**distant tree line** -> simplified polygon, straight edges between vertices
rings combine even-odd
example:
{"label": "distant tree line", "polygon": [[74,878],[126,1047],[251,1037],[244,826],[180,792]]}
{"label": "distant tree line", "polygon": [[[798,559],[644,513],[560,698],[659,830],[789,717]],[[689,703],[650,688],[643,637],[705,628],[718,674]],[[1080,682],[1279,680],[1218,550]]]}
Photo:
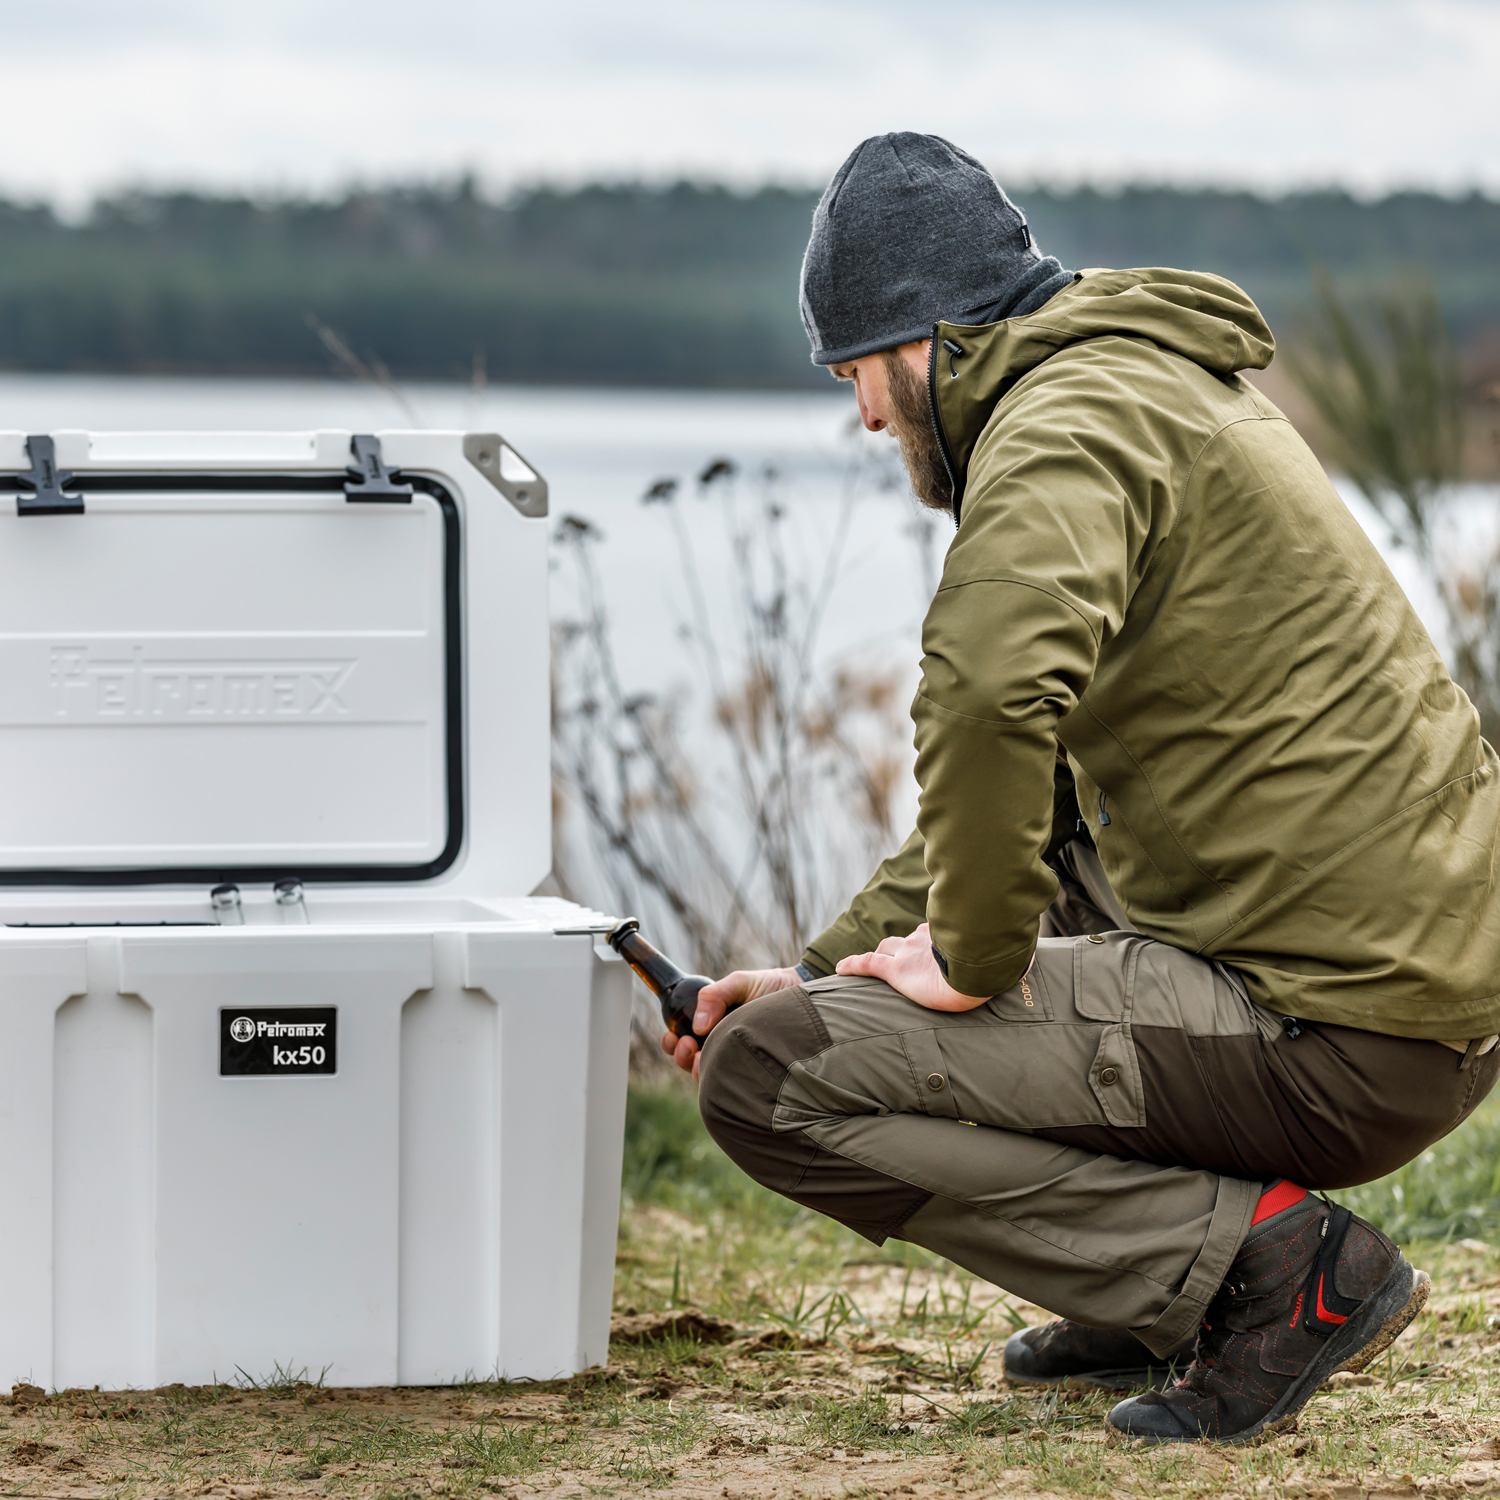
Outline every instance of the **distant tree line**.
{"label": "distant tree line", "polygon": [[[810,367],[796,307],[797,275],[816,193],[769,186],[747,194],[712,185],[540,187],[492,202],[469,181],[353,192],[328,200],[133,192],[101,198],[79,222],[60,220],[49,207],[0,201],[0,366],[11,369],[316,373],[330,369],[330,356],[313,323],[332,329],[362,359],[381,362],[399,377],[533,382],[796,388],[827,379]],[[1461,349],[1500,339],[1500,202],[1478,194],[1456,199],[1411,191],[1368,202],[1334,190],[1269,199],[1238,192],[1135,187],[1113,192],[1015,187],[1041,245],[1071,266],[1180,265],[1220,272],[1244,284],[1285,334],[1312,304],[1313,263],[1359,287],[1417,276],[1433,286]]]}

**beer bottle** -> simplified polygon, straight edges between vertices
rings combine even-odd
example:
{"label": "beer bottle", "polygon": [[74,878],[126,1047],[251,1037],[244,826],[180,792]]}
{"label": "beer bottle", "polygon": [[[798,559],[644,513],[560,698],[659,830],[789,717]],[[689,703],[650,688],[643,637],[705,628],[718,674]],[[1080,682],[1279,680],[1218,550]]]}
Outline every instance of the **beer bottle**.
{"label": "beer bottle", "polygon": [[691,1037],[701,1045],[704,1039],[694,1034],[693,1025],[699,991],[713,981],[702,975],[688,975],[639,935],[639,920],[627,917],[616,925],[607,936],[608,943],[629,965],[651,992],[658,998],[664,1023],[669,1031],[678,1038]]}

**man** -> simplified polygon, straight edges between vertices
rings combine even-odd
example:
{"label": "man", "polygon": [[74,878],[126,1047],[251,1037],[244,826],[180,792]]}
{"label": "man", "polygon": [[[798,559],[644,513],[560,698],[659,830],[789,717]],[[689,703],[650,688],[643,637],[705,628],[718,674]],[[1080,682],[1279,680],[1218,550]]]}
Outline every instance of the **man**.
{"label": "man", "polygon": [[[913,705],[920,797],[917,830],[792,969],[733,974],[701,992],[701,1112],[722,1147],[758,1180],[868,1235],[915,1242],[1064,1317],[1013,1339],[1005,1358],[1012,1379],[1151,1383],[1150,1369],[1181,1358],[1184,1378],[1116,1405],[1108,1429],[1147,1441],[1242,1440],[1284,1428],[1331,1372],[1363,1367],[1417,1316],[1429,1286],[1379,1230],[1314,1194],[1388,1173],[1460,1123],[1500,1072],[1500,898],[1496,895],[1497,759],[1400,590],[1294,430],[1239,372],[1269,364],[1273,339],[1250,299],[1218,276],[1170,270],[1068,272],[1038,251],[1023,218],[977,161],[936,137],[897,133],[863,142],[818,205],[801,286],[814,360],[853,383],[866,427],[896,433],[920,500],[951,511],[958,529],[923,629],[922,681]],[[698,1070],[697,1042],[667,1038],[679,1064]]]}

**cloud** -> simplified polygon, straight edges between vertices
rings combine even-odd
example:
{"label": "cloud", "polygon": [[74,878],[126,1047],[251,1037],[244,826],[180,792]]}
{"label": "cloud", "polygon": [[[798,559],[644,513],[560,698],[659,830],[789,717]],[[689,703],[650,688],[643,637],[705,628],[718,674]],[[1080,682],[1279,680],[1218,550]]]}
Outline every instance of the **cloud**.
{"label": "cloud", "polygon": [[4,2],[0,9],[7,39],[6,125],[0,187],[78,202],[99,188],[126,182],[322,189],[355,179],[383,181],[476,169],[498,186],[540,177],[574,180],[598,175],[821,182],[864,134],[901,127],[939,131],[976,152],[1007,176],[1231,182],[1270,187],[1337,181],[1372,190],[1398,184],[1500,187],[1500,113],[1492,105],[1500,64],[1500,5],[1491,0],[1247,0],[1230,7],[1178,0],[1057,0],[1047,6],[945,0],[918,7],[892,0],[641,0],[629,7],[588,0],[519,5],[469,0],[215,0]]}

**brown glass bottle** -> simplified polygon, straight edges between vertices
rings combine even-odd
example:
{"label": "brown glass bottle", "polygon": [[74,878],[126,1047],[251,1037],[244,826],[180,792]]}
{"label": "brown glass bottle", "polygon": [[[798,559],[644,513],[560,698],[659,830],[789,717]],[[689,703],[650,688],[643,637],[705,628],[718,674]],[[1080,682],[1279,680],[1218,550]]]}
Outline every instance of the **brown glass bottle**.
{"label": "brown glass bottle", "polygon": [[686,974],[640,935],[638,920],[629,917],[617,924],[608,935],[607,942],[627,963],[659,1000],[663,1020],[668,1030],[677,1037],[691,1037],[701,1045],[703,1040],[692,1031],[699,991],[712,982],[707,976]]}

